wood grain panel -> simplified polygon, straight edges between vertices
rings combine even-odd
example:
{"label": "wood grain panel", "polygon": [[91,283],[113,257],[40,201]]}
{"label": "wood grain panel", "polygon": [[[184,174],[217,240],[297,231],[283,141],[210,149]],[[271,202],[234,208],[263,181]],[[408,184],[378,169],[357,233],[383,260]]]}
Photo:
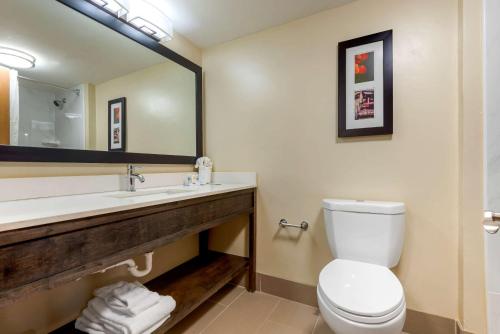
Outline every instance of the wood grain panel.
{"label": "wood grain panel", "polygon": [[10,81],[9,70],[5,68],[0,66],[0,145],[10,145]]}
{"label": "wood grain panel", "polygon": [[29,240],[51,236],[101,225],[106,224],[110,224],[115,222],[165,211],[177,209],[201,203],[238,196],[244,194],[253,194],[255,189],[247,189],[233,192],[185,200],[158,205],[106,214],[86,217],[81,219],[77,219],[66,221],[8,231],[0,232],[0,247]]}
{"label": "wood grain panel", "polygon": [[[187,235],[198,233],[222,223],[226,218],[245,212],[249,213],[253,212],[253,192],[219,198],[214,200],[208,197],[198,203],[173,209],[169,206],[142,209],[134,210],[128,218],[115,221],[114,215],[106,215],[98,226],[89,225],[85,228],[7,245],[0,247],[0,304],[38,289],[51,287],[53,282],[75,279],[81,275],[91,273],[108,265],[151,250],[175,241]],[[128,213],[117,213],[121,218],[126,217]],[[110,220],[114,223],[105,223]]]}

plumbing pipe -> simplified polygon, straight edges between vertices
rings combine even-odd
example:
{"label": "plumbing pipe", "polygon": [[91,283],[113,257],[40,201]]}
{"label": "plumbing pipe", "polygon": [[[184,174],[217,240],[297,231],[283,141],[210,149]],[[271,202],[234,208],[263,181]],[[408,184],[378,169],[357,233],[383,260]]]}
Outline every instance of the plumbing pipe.
{"label": "plumbing pipe", "polygon": [[129,266],[128,271],[135,277],[141,277],[145,276],[151,272],[152,268],[152,261],[153,253],[155,252],[145,253],[146,267],[144,270],[139,270],[137,265],[133,266]]}
{"label": "plumbing pipe", "polygon": [[137,265],[133,259],[129,259],[113,265],[106,268],[97,272],[101,273],[105,273],[108,270],[116,267],[124,265],[128,266],[128,272],[135,277],[141,277],[145,276],[151,272],[152,268],[152,259],[154,252],[150,252],[143,255],[145,256],[146,264],[146,268],[143,270],[139,270]]}

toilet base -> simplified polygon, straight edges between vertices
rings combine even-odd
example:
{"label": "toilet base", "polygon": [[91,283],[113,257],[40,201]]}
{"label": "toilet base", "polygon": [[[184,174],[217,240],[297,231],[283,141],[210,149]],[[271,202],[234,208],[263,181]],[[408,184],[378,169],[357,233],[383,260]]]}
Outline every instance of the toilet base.
{"label": "toilet base", "polygon": [[328,308],[322,297],[318,294],[318,303],[321,314],[323,318],[330,328],[337,334],[401,334],[402,332],[406,316],[406,309],[404,308],[402,312],[394,318],[386,322],[378,324],[370,324],[356,323],[337,314]]}

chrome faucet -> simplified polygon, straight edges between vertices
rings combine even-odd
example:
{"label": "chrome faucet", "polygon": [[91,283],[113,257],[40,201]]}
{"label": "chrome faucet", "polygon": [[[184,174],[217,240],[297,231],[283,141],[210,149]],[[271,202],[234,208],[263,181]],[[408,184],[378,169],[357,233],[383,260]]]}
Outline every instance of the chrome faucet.
{"label": "chrome faucet", "polygon": [[130,192],[134,192],[136,191],[135,184],[135,179],[138,179],[141,183],[145,183],[145,179],[143,175],[140,174],[136,171],[141,168],[140,167],[133,165],[129,164],[128,166],[127,164],[127,190]]}

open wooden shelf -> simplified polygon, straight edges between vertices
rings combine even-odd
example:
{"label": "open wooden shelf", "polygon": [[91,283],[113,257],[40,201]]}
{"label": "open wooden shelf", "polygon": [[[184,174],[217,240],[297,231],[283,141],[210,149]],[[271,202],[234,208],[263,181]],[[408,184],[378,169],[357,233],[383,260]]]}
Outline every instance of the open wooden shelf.
{"label": "open wooden shelf", "polygon": [[[162,295],[171,295],[176,301],[177,305],[169,320],[162,325],[155,333],[164,333],[175,325],[206,300],[234,278],[248,270],[249,262],[247,258],[216,252],[208,252],[181,265],[145,284],[150,290],[155,291]],[[66,333],[82,333],[74,328],[74,321],[52,332],[57,334]]]}

